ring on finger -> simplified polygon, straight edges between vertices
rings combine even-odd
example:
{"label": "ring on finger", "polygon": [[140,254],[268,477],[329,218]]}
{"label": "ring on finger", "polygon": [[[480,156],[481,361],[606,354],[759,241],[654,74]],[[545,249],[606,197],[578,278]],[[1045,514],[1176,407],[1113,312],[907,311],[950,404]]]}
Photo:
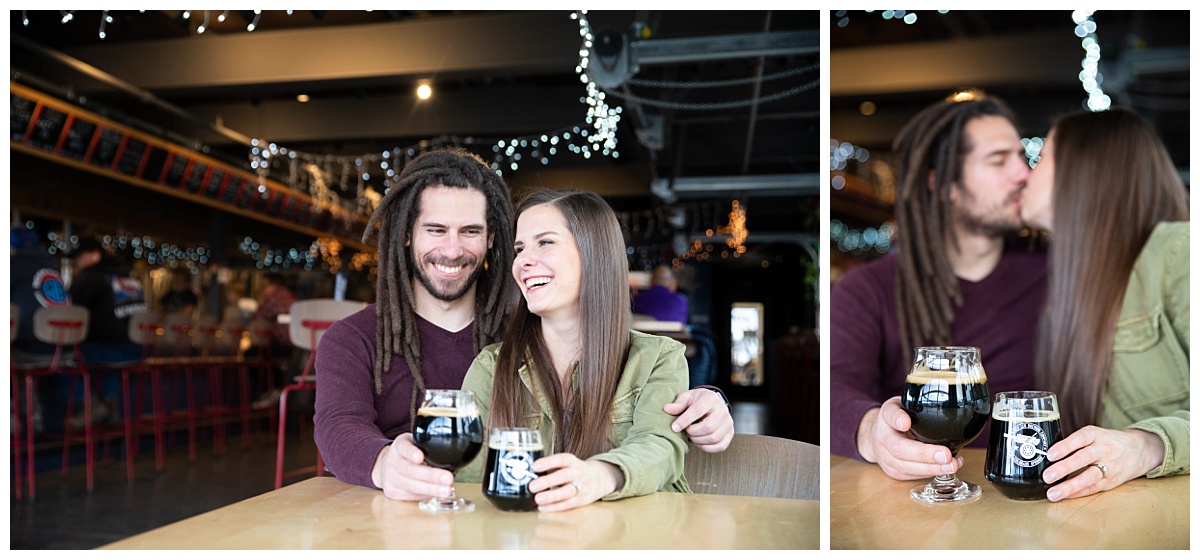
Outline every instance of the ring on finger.
{"label": "ring on finger", "polygon": [[1108,470],[1106,466],[1104,464],[1100,463],[1096,463],[1096,464],[1091,465],[1096,467],[1100,470],[1102,474],[1102,478],[1106,478]]}
{"label": "ring on finger", "polygon": [[575,495],[578,495],[581,491],[579,485],[574,482],[571,482],[570,485],[574,487],[575,491]]}

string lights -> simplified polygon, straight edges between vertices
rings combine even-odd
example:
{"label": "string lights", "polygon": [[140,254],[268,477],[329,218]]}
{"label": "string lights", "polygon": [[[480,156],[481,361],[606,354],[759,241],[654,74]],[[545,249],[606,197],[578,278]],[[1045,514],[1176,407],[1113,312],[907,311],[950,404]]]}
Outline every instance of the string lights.
{"label": "string lights", "polygon": [[1101,111],[1108,110],[1111,106],[1111,99],[1103,91],[1101,85],[1103,77],[1099,70],[1100,52],[1100,46],[1096,33],[1096,24],[1092,16],[1094,10],[1077,10],[1072,12],[1071,17],[1075,24],[1074,31],[1075,35],[1082,39],[1081,45],[1086,54],[1081,63],[1082,68],[1079,77],[1084,90],[1089,95],[1085,106],[1092,111]]}
{"label": "string lights", "polygon": [[[902,21],[909,25],[915,24],[918,19],[916,12],[907,10],[882,10],[879,15],[885,20],[895,20]],[[838,10],[834,12],[834,16],[838,18],[837,26],[845,28],[849,23],[849,12],[846,10]],[[950,10],[936,10],[940,14],[946,14]],[[865,10],[866,13],[872,13],[876,10]]]}

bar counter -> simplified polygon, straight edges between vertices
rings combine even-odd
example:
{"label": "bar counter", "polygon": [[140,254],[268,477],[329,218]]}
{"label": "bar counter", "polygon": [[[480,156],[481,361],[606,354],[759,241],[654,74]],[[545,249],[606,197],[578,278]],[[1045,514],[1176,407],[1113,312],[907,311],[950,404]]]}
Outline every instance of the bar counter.
{"label": "bar counter", "polygon": [[105,549],[817,549],[820,545],[820,510],[818,501],[697,494],[658,493],[611,502],[600,502],[566,512],[552,513],[499,511],[484,497],[479,484],[456,484],[456,494],[477,504],[474,512],[441,514],[420,511],[416,503],[388,500],[380,491],[347,484],[330,477],[316,477],[101,547]]}
{"label": "bar counter", "polygon": [[908,491],[922,481],[896,481],[885,475],[878,466],[845,457],[831,456],[830,467],[830,549],[1188,549],[1190,525],[1190,475],[1156,479],[1136,478],[1113,490],[1053,504],[1047,500],[1019,501],[1006,498],[984,478],[985,449],[962,450],[965,461],[958,478],[981,485],[983,493],[979,499],[965,503],[924,504],[911,499]]}

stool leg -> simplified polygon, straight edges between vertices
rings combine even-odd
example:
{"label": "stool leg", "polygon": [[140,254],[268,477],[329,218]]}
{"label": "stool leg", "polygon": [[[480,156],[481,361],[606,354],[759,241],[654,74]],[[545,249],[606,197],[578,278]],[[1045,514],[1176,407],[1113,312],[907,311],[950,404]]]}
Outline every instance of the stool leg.
{"label": "stool leg", "polygon": [[251,444],[250,439],[250,411],[248,369],[246,365],[243,364],[238,366],[238,372],[240,391],[240,408],[242,427],[242,442],[243,448],[249,448]]}
{"label": "stool leg", "polygon": [[126,461],[127,481],[131,483],[134,479],[134,471],[133,462],[137,447],[134,441],[133,434],[133,429],[134,419],[132,412],[129,371],[125,369],[121,369],[122,389],[122,393],[124,417],[124,430],[126,442]]}
{"label": "stool leg", "polygon": [[196,439],[196,426],[197,414],[192,368],[188,367],[185,370],[185,384],[184,389],[186,397],[189,446],[189,461],[194,464],[197,460]]}
{"label": "stool leg", "polygon": [[165,440],[166,408],[160,369],[156,368],[151,371],[151,395],[153,415],[152,421],[155,440],[155,451],[156,471],[161,472],[165,470]]}
{"label": "stool leg", "polygon": [[90,374],[84,373],[83,377],[84,390],[85,398],[84,402],[85,412],[85,455],[87,486],[88,493],[91,493],[94,489],[94,469],[95,465],[94,450],[94,432],[92,424],[93,414],[90,395],[91,391]]}
{"label": "stool leg", "polygon": [[[25,442],[26,448],[26,459],[27,463],[26,476],[28,487],[28,496],[31,501],[35,499],[36,495],[34,448],[34,430],[33,426],[34,408],[32,398],[26,398],[26,438]],[[34,387],[33,375],[28,374],[25,376],[26,386],[26,394],[32,397],[35,394]]]}
{"label": "stool leg", "polygon": [[21,448],[25,443],[20,438],[22,429],[18,419],[20,407],[20,401],[18,392],[19,386],[15,372],[10,372],[10,412],[10,421],[13,429],[12,434],[13,439],[12,446],[14,462],[15,480],[14,487],[16,500],[21,501],[23,497],[23,488]]}
{"label": "stool leg", "polygon": [[290,387],[286,387],[281,391],[279,409],[278,433],[277,444],[277,460],[275,478],[275,489],[282,488],[282,482],[285,438],[286,416],[286,408],[287,398],[290,391]]}

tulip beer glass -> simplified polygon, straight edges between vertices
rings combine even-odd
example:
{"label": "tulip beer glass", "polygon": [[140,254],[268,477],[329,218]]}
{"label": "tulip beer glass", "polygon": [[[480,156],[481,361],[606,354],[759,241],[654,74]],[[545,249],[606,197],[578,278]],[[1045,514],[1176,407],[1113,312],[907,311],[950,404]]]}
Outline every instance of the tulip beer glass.
{"label": "tulip beer glass", "polygon": [[992,410],[992,425],[985,464],[985,474],[990,483],[1006,497],[1017,500],[1043,500],[1050,485],[1043,481],[1043,473],[1050,463],[1046,454],[1049,448],[1063,438],[1057,401],[1054,393],[1041,391],[999,392],[995,397]]}
{"label": "tulip beer glass", "polygon": [[[423,402],[418,410],[413,432],[414,443],[424,452],[425,462],[430,466],[455,472],[473,460],[482,448],[483,428],[479,417],[473,392],[454,390],[427,390]],[[456,496],[452,488],[451,496],[444,498],[435,497],[420,503],[421,509],[428,511],[473,511],[474,503]]]}
{"label": "tulip beer glass", "polygon": [[[906,380],[901,406],[908,414],[912,423],[911,432],[919,442],[947,446],[955,458],[961,448],[976,438],[982,431],[989,417],[991,404],[986,374],[980,360],[980,350],[976,347],[920,347],[915,350],[915,360]],[[909,494],[916,500],[928,503],[957,502],[976,498],[982,493],[978,485],[961,481],[953,474],[936,476],[930,483],[913,488]]]}

